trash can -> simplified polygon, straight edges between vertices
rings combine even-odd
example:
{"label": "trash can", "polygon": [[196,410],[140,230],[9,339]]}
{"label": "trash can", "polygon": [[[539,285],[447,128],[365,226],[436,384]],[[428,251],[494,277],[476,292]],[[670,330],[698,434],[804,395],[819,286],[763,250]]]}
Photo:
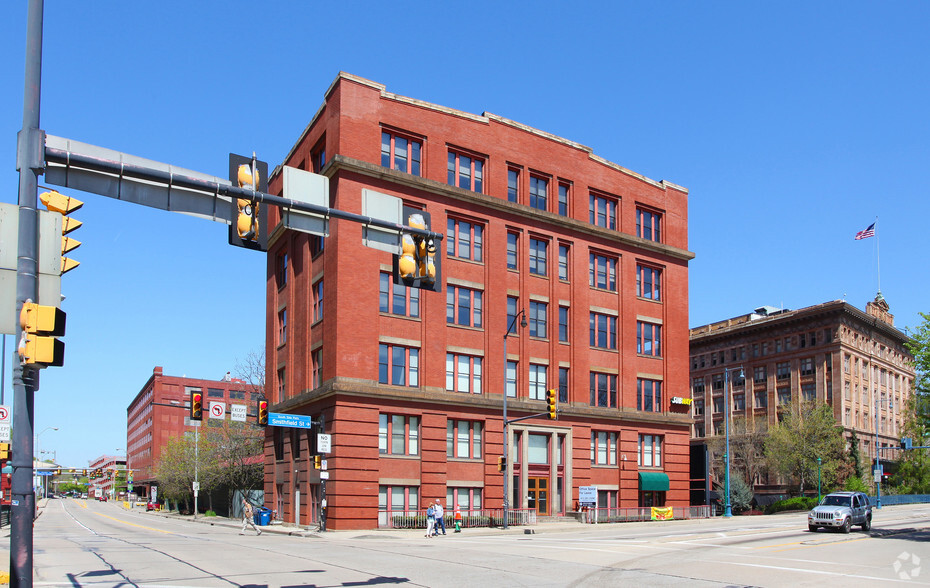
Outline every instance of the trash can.
{"label": "trash can", "polygon": [[257,526],[268,526],[270,523],[271,510],[264,507],[259,507],[254,515],[254,521]]}

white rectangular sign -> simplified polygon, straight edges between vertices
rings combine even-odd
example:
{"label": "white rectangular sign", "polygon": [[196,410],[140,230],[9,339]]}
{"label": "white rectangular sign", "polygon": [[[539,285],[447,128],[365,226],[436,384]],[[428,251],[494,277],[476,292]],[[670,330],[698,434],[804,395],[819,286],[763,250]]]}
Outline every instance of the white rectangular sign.
{"label": "white rectangular sign", "polygon": [[209,418],[225,419],[226,406],[224,402],[210,401],[210,413]]}
{"label": "white rectangular sign", "polygon": [[317,434],[317,447],[319,453],[331,453],[331,435],[327,434]]}
{"label": "white rectangular sign", "polygon": [[232,404],[231,407],[231,415],[230,417],[232,421],[238,421],[245,422],[247,419],[247,405]]}
{"label": "white rectangular sign", "polygon": [[11,442],[11,425],[7,424],[0,424],[0,442]]}
{"label": "white rectangular sign", "polygon": [[329,479],[329,472],[327,471],[321,471],[320,474],[320,479],[323,480]]}
{"label": "white rectangular sign", "polygon": [[579,503],[586,504],[596,504],[597,500],[597,486],[580,486],[579,489]]}

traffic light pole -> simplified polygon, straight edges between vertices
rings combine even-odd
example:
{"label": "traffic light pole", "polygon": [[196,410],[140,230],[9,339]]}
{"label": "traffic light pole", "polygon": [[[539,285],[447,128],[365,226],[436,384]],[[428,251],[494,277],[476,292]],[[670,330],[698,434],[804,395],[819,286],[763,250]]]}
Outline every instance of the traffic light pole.
{"label": "traffic light pole", "polygon": [[[44,133],[39,129],[40,115],[42,41],[44,0],[30,0],[28,4],[23,119],[23,125],[17,139],[17,169],[19,173],[19,186],[18,197],[19,211],[16,300],[16,325],[24,302],[38,300],[38,222],[37,199],[38,175],[44,172]],[[24,366],[16,352],[13,370],[13,410],[11,504],[10,579],[13,587],[31,587],[33,583],[33,522],[36,510],[35,492],[32,485],[33,465],[34,395],[39,386],[38,369],[34,366]]]}

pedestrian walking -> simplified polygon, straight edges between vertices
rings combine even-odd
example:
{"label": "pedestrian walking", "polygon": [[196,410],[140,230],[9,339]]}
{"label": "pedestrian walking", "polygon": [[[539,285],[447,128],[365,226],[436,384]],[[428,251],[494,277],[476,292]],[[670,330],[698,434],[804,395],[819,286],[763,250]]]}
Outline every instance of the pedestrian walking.
{"label": "pedestrian walking", "polygon": [[444,512],[442,504],[440,500],[435,501],[434,511],[436,522],[434,528],[434,535],[438,535],[440,528],[442,531],[442,535],[446,535],[446,529],[444,523]]}
{"label": "pedestrian walking", "polygon": [[433,504],[429,504],[427,511],[427,522],[426,537],[428,538],[432,537],[434,533],[435,519],[435,509]]}
{"label": "pedestrian walking", "polygon": [[242,500],[243,512],[242,528],[239,534],[244,535],[248,524],[258,533],[256,534],[260,536],[262,532],[254,523],[254,511],[252,505],[247,499],[243,498]]}

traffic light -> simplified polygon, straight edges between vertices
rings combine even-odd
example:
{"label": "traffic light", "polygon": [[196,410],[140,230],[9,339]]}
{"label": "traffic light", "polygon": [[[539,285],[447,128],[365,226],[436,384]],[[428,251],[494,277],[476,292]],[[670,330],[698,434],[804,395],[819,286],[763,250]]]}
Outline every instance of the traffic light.
{"label": "traffic light", "polygon": [[84,206],[83,202],[71,197],[66,196],[54,190],[40,193],[40,200],[50,211],[62,213],[61,274],[65,273],[78,266],[80,263],[64,255],[80,246],[81,242],[65,236],[81,226],[81,222],[66,216]]}
{"label": "traffic light", "polygon": [[202,421],[203,403],[203,392],[193,391],[190,394],[190,420]]}
{"label": "traffic light", "polygon": [[498,471],[503,473],[506,469],[507,465],[506,458],[502,456],[498,458]]}
{"label": "traffic light", "polygon": [[[231,201],[231,223],[229,227],[229,244],[260,251],[267,251],[268,231],[267,206],[261,206],[257,199],[233,197]],[[251,157],[229,154],[229,180],[236,187],[267,193],[268,164]]]}
{"label": "traffic light", "polygon": [[912,443],[912,439],[909,437],[903,437],[900,441],[900,448],[903,450],[911,450],[913,446]]}
{"label": "traffic light", "polygon": [[548,418],[551,420],[557,420],[557,389],[549,389],[546,391],[546,395]]}
{"label": "traffic light", "polygon": [[11,455],[11,444],[6,442],[2,442],[4,443],[0,443],[0,460],[9,460]]}
{"label": "traffic light", "polygon": [[322,465],[322,457],[319,455],[315,455],[314,458],[314,468],[318,470],[321,469]]}
{"label": "traffic light", "polygon": [[268,426],[268,404],[267,400],[261,399],[257,401],[257,422],[259,426]]}
{"label": "traffic light", "polygon": [[[401,238],[401,255],[394,257],[394,282],[412,287],[436,291],[441,291],[441,258],[433,238],[413,233],[402,233]],[[409,207],[403,206],[403,215],[407,220],[407,226],[420,229],[430,230],[430,216],[427,212]]]}
{"label": "traffic light", "polygon": [[62,366],[64,358],[64,343],[56,338],[65,335],[66,314],[58,308],[53,306],[44,306],[28,301],[22,305],[20,317],[20,325],[23,331],[18,350],[22,365],[33,365],[39,368],[51,366]]}

